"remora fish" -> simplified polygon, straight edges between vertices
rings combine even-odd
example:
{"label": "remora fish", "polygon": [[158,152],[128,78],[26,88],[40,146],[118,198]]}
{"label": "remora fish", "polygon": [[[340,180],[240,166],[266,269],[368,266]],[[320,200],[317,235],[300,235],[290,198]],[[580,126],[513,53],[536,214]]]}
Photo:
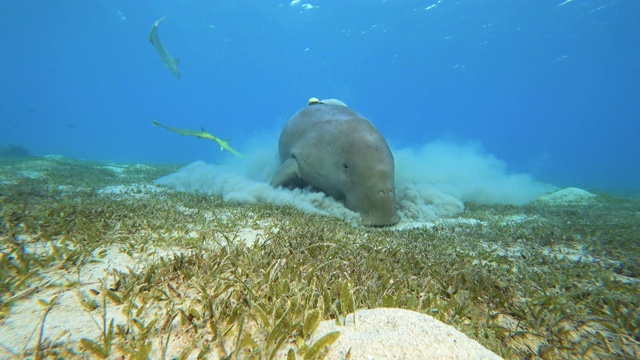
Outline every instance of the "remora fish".
{"label": "remora fish", "polygon": [[199,138],[212,140],[216,142],[220,145],[221,151],[226,150],[230,152],[236,156],[243,157],[243,155],[234,149],[229,146],[228,141],[225,141],[207,132],[203,129],[199,131],[184,129],[175,128],[167,126],[162,124],[158,121],[154,119],[152,125],[161,127],[177,133],[184,136],[195,136]]}
{"label": "remora fish", "polygon": [[149,35],[149,40],[155,48],[159,54],[162,60],[165,65],[171,72],[174,76],[180,79],[180,75],[178,67],[179,62],[179,58],[173,58],[163,44],[159,37],[157,28],[161,21],[162,21],[166,18],[164,16],[156,21],[152,27],[151,31]]}

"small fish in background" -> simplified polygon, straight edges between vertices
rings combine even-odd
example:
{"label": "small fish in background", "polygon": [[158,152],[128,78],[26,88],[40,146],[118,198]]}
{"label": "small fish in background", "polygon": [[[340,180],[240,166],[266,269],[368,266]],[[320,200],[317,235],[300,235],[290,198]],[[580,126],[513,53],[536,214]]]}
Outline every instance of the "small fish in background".
{"label": "small fish in background", "polygon": [[164,16],[156,21],[152,27],[151,31],[149,35],[149,40],[155,48],[159,54],[162,60],[165,65],[171,72],[174,76],[180,79],[180,75],[178,67],[179,62],[179,58],[173,58],[163,44],[159,37],[157,28],[161,22],[166,18]]}
{"label": "small fish in background", "polygon": [[231,147],[230,146],[227,141],[221,139],[207,132],[203,129],[200,131],[190,130],[186,129],[182,129],[171,127],[161,124],[158,120],[154,119],[152,124],[155,126],[161,127],[176,133],[183,136],[193,136],[204,139],[212,140],[218,143],[220,146],[221,151],[226,150],[234,155],[240,157],[245,156]]}
{"label": "small fish in background", "polygon": [[127,19],[123,12],[121,10],[117,9],[116,8],[116,13],[119,18],[122,22],[125,22]]}

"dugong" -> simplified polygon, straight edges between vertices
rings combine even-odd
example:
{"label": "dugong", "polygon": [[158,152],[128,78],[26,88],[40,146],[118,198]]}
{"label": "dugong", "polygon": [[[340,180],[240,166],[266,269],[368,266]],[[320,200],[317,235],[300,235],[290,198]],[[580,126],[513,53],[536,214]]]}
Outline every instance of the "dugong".
{"label": "dugong", "polygon": [[307,106],[297,112],[284,127],[279,138],[279,155],[282,165],[275,173],[270,182],[272,186],[297,187],[311,186],[344,203],[347,208],[360,214],[363,225],[377,226],[395,225],[399,220],[396,210],[396,204],[394,178],[394,159],[387,142],[370,121],[338,100],[334,99],[320,101],[313,97]]}

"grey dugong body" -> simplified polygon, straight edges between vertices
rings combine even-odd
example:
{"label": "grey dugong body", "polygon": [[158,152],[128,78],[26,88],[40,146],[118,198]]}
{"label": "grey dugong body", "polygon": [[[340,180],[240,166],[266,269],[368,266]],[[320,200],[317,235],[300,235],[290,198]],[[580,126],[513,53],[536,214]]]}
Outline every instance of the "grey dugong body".
{"label": "grey dugong body", "polygon": [[387,143],[380,133],[371,122],[339,101],[315,102],[300,110],[287,122],[279,138],[279,154],[282,164],[271,180],[271,186],[299,187],[312,186],[341,201],[351,210],[360,213],[364,225],[379,226],[392,225],[400,221],[396,211],[394,176],[394,159]]}

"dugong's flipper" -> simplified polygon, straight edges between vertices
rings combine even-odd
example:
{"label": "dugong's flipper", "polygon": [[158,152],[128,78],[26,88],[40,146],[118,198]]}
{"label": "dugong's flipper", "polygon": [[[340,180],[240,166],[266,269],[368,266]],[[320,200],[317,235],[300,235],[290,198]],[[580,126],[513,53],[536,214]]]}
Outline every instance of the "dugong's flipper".
{"label": "dugong's flipper", "polygon": [[285,161],[272,177],[270,184],[274,187],[282,186],[286,186],[294,183],[299,180],[299,171],[297,162],[295,158],[290,158]]}
{"label": "dugong's flipper", "polygon": [[164,16],[156,21],[152,27],[151,31],[149,35],[149,40],[155,48],[159,54],[163,62],[171,72],[175,76],[180,80],[180,75],[178,67],[179,62],[179,58],[173,58],[168,51],[164,46],[159,37],[157,29],[161,21],[162,21],[166,18]]}

